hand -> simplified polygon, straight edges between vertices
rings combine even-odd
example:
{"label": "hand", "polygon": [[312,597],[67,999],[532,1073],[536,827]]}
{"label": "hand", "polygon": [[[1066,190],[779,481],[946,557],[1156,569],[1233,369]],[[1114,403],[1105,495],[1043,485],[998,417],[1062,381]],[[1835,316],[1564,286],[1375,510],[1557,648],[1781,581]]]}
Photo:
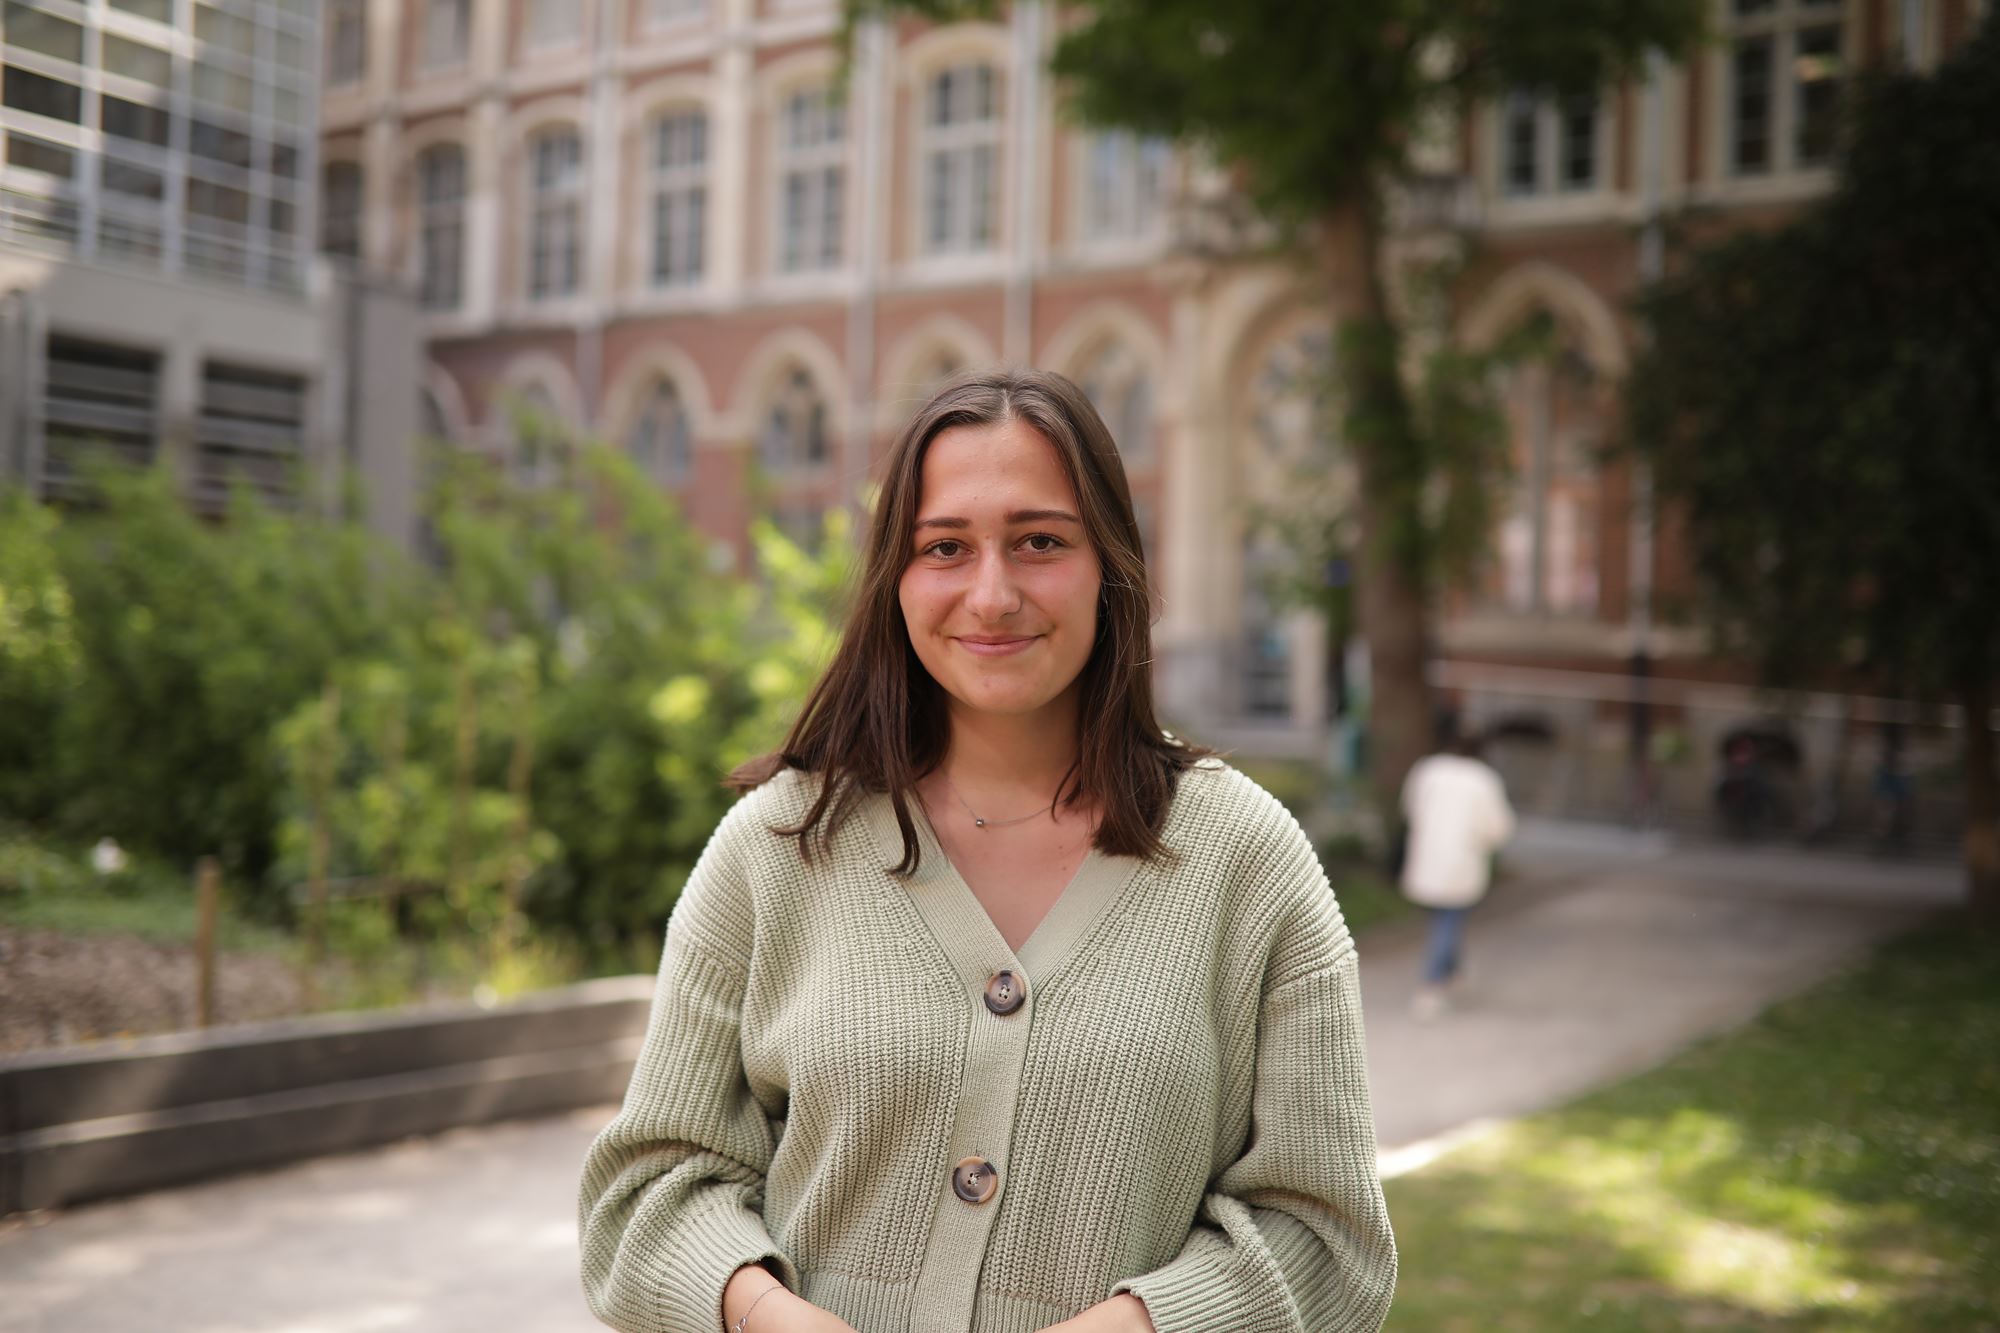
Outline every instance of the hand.
{"label": "hand", "polygon": [[808,1302],[788,1290],[764,1267],[752,1264],[739,1269],[732,1275],[725,1289],[723,1303],[724,1328],[727,1333],[746,1312],[751,1312],[744,1333],[857,1333],[844,1320]]}
{"label": "hand", "polygon": [[1129,1293],[1122,1293],[1083,1311],[1075,1317],[1047,1329],[1042,1333],[1155,1333],[1155,1328],[1142,1301]]}

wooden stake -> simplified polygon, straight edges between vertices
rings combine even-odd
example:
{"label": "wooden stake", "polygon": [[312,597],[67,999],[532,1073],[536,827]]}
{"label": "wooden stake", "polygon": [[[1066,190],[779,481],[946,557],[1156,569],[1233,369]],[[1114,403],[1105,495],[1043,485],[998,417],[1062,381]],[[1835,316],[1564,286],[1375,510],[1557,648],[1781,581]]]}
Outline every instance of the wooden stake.
{"label": "wooden stake", "polygon": [[204,856],[197,862],[197,909],[196,950],[198,970],[197,993],[198,1025],[204,1029],[215,1023],[216,961],[215,956],[219,890],[219,867],[214,857]]}

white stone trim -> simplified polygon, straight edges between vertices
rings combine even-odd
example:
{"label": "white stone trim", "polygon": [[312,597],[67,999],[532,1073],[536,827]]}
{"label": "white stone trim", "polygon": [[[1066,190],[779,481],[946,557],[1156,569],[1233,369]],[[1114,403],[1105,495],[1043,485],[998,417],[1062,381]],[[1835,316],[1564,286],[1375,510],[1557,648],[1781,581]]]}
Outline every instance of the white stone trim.
{"label": "white stone trim", "polygon": [[520,353],[510,360],[496,381],[488,400],[482,434],[488,450],[511,467],[511,422],[506,413],[504,399],[511,394],[521,394],[536,386],[547,390],[565,426],[574,431],[582,431],[584,420],[581,395],[570,369],[551,353],[537,350]]}
{"label": "white stone trim", "polygon": [[917,367],[928,355],[942,350],[954,353],[970,369],[993,367],[1000,359],[990,340],[976,327],[956,313],[939,312],[900,335],[885,353],[876,395],[876,429],[883,431],[898,430],[911,410],[918,405],[914,394],[921,388],[916,382]]}
{"label": "white stone trim", "polygon": [[464,396],[455,378],[441,366],[432,361],[424,367],[420,386],[437,402],[444,420],[447,442],[462,449],[472,443],[475,438]]}
{"label": "white stone trim", "polygon": [[1487,286],[1460,325],[1461,334],[1474,348],[1490,343],[1505,333],[1512,324],[1540,305],[1570,317],[1583,342],[1582,350],[1599,373],[1616,380],[1623,377],[1629,365],[1629,352],[1615,316],[1603,299],[1584,281],[1560,266],[1545,260],[1531,260],[1507,270]]}
{"label": "white stone trim", "polygon": [[642,394],[659,378],[672,381],[688,414],[691,443],[696,450],[715,442],[717,421],[705,377],[688,353],[678,344],[660,338],[627,357],[606,393],[601,418],[606,424],[608,440],[621,450],[642,402]]}
{"label": "white stone trim", "polygon": [[1129,345],[1144,364],[1156,390],[1156,414],[1163,429],[1172,420],[1177,420],[1183,405],[1180,387],[1167,372],[1170,362],[1164,336],[1143,314],[1121,300],[1109,298],[1088,304],[1063,324],[1047,341],[1035,364],[1076,379],[1088,358],[1108,342],[1121,341]]}
{"label": "white stone trim", "polygon": [[848,431],[848,382],[841,360],[820,337],[804,327],[795,325],[777,330],[763,339],[745,360],[732,387],[727,409],[715,420],[721,434],[730,442],[754,449],[759,415],[774,391],[778,374],[793,362],[802,365],[812,377],[828,408],[827,432],[830,442],[835,442]]}

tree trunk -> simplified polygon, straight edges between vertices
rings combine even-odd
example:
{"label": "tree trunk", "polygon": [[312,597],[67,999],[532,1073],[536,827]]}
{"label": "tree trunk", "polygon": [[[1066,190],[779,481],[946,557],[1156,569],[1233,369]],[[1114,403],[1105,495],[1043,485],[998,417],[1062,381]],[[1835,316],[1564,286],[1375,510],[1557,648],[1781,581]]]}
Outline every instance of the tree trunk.
{"label": "tree trunk", "polygon": [[1996,780],[1994,739],[1990,724],[1993,701],[1991,681],[1982,672],[1971,679],[1961,693],[1966,725],[1965,758],[1965,822],[1963,845],[1968,881],[1968,902],[1975,918],[1990,926],[2000,926],[2000,780]]}
{"label": "tree trunk", "polygon": [[1324,217],[1323,259],[1337,335],[1336,370],[1346,398],[1343,442],[1356,461],[1361,541],[1354,577],[1359,625],[1367,640],[1370,662],[1369,766],[1372,785],[1383,810],[1393,817],[1403,779],[1410,766],[1432,747],[1434,722],[1427,679],[1426,590],[1420,513],[1423,467],[1401,370],[1399,331],[1388,307],[1381,275],[1381,224],[1373,199],[1359,198]]}

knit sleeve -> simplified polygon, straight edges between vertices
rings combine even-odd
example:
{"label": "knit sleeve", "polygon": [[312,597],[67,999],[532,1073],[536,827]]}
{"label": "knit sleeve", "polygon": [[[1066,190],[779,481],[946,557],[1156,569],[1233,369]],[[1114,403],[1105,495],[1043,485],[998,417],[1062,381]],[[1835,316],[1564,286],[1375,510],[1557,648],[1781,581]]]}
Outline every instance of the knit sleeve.
{"label": "knit sleeve", "polygon": [[730,1276],[744,1264],[765,1262],[795,1291],[800,1283],[791,1262],[772,1241],[761,1214],[764,1180],[775,1147],[772,1126],[750,1090],[742,1063],[739,1031],[752,931],[747,887],[736,840],[745,830],[747,799],[731,810],[702,854],[669,922],[646,1034],[620,1113],[597,1135],[586,1156],[578,1200],[583,1283],[592,1314],[621,1333],[711,1333],[722,1328],[722,1292]]}
{"label": "knit sleeve", "polygon": [[1344,925],[1321,876],[1322,906],[1285,932],[1268,968],[1258,1019],[1251,1130],[1246,1151],[1217,1177],[1178,1256],[1160,1268],[1117,1285],[1141,1298],[1158,1333],[1225,1329],[1280,1333],[1350,1333],[1381,1328],[1396,1284],[1396,1253],[1380,1182],[1366,1074],[1357,959]]}

